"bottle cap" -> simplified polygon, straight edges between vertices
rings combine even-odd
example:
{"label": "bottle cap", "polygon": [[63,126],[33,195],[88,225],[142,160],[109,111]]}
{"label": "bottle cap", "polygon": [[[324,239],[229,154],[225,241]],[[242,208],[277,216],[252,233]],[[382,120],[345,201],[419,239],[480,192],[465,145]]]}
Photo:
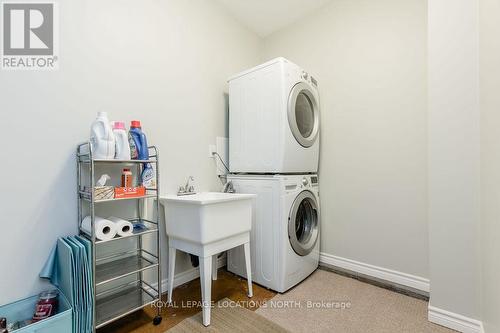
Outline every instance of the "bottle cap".
{"label": "bottle cap", "polygon": [[140,121],[136,120],[132,120],[134,121],[131,121],[131,127],[136,128],[141,128],[141,124]]}
{"label": "bottle cap", "polygon": [[121,129],[125,130],[125,124],[124,122],[116,121],[113,124],[113,129],[118,129],[123,130]]}
{"label": "bottle cap", "polygon": [[58,291],[56,290],[52,290],[50,291],[46,291],[39,294],[39,299],[42,300],[46,300],[53,299],[58,297]]}

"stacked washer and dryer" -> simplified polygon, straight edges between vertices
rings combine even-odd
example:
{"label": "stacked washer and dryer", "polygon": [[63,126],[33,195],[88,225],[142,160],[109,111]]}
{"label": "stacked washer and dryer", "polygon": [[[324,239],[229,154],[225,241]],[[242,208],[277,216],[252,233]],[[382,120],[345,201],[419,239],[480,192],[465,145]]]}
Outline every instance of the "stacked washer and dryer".
{"label": "stacked washer and dryer", "polygon": [[[283,58],[278,58],[241,73],[229,79],[229,170],[228,181],[232,181],[235,192],[257,194],[251,237],[252,278],[257,283],[279,292],[284,292],[302,281],[318,267],[320,227],[319,188],[317,175],[319,159],[319,99],[316,80],[298,66]],[[246,278],[243,249],[237,248],[228,252],[228,270]]]}

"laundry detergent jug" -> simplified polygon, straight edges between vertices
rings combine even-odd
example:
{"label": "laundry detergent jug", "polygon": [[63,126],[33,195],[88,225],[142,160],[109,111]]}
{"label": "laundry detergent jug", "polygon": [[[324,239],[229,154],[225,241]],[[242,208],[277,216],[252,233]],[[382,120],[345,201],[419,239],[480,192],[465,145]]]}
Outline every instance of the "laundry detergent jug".
{"label": "laundry detergent jug", "polygon": [[117,121],[113,123],[113,133],[115,137],[115,159],[122,160],[131,160],[131,155],[127,131],[126,131],[124,122]]}
{"label": "laundry detergent jug", "polygon": [[98,112],[96,120],[92,123],[91,130],[90,141],[92,148],[93,158],[98,159],[114,159],[115,155],[115,138],[106,112]]}
{"label": "laundry detergent jug", "polygon": [[[130,147],[132,159],[147,160],[149,159],[149,153],[147,141],[146,136],[142,130],[140,121],[132,121],[130,126],[129,137]],[[143,169],[139,178],[139,183],[147,188],[152,188],[156,187],[155,174],[154,170],[150,163],[143,163]]]}
{"label": "laundry detergent jug", "polygon": [[149,159],[148,145],[147,142],[146,135],[142,132],[141,125],[140,121],[133,120],[131,124],[129,132],[129,140],[131,155],[132,159],[146,160]]}

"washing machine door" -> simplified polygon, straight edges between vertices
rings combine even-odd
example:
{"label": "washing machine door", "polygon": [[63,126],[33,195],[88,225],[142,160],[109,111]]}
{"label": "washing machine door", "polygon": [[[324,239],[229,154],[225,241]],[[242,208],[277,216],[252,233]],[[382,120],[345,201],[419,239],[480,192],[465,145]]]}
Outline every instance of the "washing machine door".
{"label": "washing machine door", "polygon": [[315,197],[312,192],[305,190],[298,195],[294,201],[291,208],[289,217],[288,230],[290,245],[297,254],[301,256],[306,256],[312,251],[318,240],[319,232],[319,218],[318,205]]}
{"label": "washing machine door", "polygon": [[290,94],[288,106],[288,122],[293,135],[299,144],[304,147],[311,147],[316,140],[319,132],[319,101],[317,101],[309,85],[303,82],[299,82],[293,87]]}

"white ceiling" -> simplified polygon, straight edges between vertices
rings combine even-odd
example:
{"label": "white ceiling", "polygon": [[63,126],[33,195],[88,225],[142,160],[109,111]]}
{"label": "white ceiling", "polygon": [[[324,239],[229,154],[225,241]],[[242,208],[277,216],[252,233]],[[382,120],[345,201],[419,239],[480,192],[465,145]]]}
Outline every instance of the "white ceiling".
{"label": "white ceiling", "polygon": [[333,0],[216,0],[224,6],[235,16],[237,20],[262,37],[264,37],[293,23],[330,2]]}

